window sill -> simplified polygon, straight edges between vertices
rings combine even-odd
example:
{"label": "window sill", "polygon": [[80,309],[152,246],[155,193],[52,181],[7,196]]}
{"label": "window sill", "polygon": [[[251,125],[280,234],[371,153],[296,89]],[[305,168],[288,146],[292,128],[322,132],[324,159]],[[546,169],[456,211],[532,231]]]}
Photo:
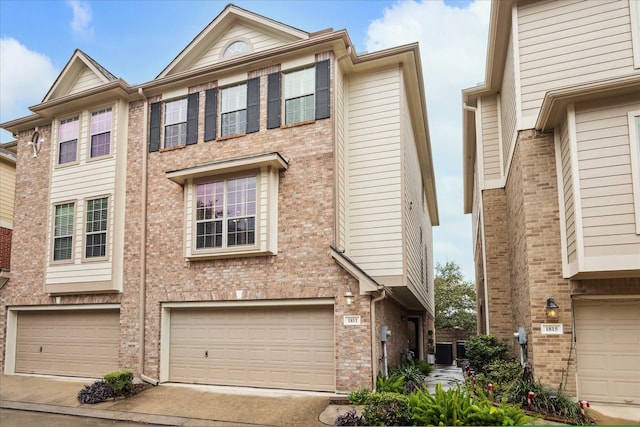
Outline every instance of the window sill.
{"label": "window sill", "polygon": [[180,145],[176,146],[167,148],[161,148],[160,147],[159,152],[168,152],[182,149],[186,147],[186,145]]}
{"label": "window sill", "polygon": [[233,134],[229,135],[221,136],[216,140],[218,141],[224,141],[237,138],[242,137],[246,135],[246,133],[239,133],[237,134]]}
{"label": "window sill", "polygon": [[277,253],[267,250],[262,250],[259,248],[254,249],[248,249],[232,251],[224,251],[212,253],[200,253],[187,255],[185,259],[190,262],[208,260],[216,259],[235,258],[245,257],[262,256],[273,256]]}
{"label": "window sill", "polygon": [[312,124],[316,122],[315,118],[311,120],[309,120],[292,123],[286,124],[281,125],[280,128],[282,129],[286,129],[301,126]]}

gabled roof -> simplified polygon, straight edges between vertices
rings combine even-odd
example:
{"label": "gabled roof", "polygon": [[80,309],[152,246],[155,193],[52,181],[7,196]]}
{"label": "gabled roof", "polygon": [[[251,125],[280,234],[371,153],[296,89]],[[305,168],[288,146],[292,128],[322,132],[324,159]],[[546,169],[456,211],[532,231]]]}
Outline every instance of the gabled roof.
{"label": "gabled roof", "polygon": [[190,42],[170,64],[158,75],[156,79],[191,69],[208,51],[218,41],[231,29],[233,25],[239,23],[287,42],[308,39],[309,33],[238,7],[229,3],[222,12]]}
{"label": "gabled roof", "polygon": [[[86,88],[91,88],[118,80],[115,76],[81,50],[77,48],[43,99],[43,103],[54,99],[68,95],[73,92],[74,88],[78,90]],[[84,81],[82,87],[76,87],[76,84],[82,76]]]}

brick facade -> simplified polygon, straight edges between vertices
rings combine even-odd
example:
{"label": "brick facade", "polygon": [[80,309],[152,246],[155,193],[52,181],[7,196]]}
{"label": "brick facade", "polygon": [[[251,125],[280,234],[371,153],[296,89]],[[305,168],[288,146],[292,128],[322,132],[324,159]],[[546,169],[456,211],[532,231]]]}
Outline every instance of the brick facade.
{"label": "brick facade", "polygon": [[0,269],[9,269],[10,267],[11,248],[12,234],[12,229],[0,227]]}

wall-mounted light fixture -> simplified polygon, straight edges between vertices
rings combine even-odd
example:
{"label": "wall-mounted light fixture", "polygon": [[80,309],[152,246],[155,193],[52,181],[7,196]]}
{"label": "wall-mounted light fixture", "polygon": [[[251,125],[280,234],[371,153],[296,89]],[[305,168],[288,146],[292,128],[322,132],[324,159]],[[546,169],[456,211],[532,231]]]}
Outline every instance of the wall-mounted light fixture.
{"label": "wall-mounted light fixture", "polygon": [[548,298],[546,304],[546,315],[548,319],[557,319],[559,314],[558,312],[559,308],[559,307],[555,302],[553,298]]}
{"label": "wall-mounted light fixture", "polygon": [[347,305],[351,305],[353,303],[354,299],[354,295],[351,291],[350,289],[345,293],[344,297]]}

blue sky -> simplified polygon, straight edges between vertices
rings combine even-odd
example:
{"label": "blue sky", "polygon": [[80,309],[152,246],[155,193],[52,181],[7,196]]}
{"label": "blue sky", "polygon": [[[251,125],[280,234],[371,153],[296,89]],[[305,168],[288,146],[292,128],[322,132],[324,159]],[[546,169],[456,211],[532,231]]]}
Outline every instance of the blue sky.
{"label": "blue sky", "polygon": [[[238,6],[308,32],[330,28],[347,30],[358,52],[373,51],[416,41],[420,43],[441,225],[434,228],[434,262],[453,261],[460,265],[466,278],[470,280],[474,278],[470,216],[463,214],[462,183],[462,123],[461,90],[478,84],[484,80],[485,57],[490,4],[487,0],[442,1],[438,0],[414,1],[361,0],[355,1],[321,1],[303,0],[293,1],[244,0],[232,2]],[[0,123],[32,114],[27,108],[40,102],[77,47],[81,49],[113,74],[133,85],[153,80],[190,41],[222,11],[229,1],[114,1],[0,0]],[[13,140],[3,129],[0,133],[0,142]]]}

